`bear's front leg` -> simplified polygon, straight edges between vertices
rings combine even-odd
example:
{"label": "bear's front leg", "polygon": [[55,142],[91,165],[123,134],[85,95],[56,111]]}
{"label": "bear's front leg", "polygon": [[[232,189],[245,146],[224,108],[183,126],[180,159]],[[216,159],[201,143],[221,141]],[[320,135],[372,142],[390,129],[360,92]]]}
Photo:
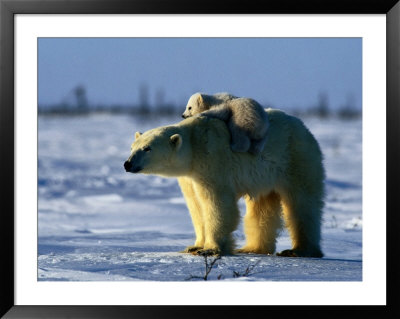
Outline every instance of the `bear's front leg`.
{"label": "bear's front leg", "polygon": [[204,224],[202,211],[201,204],[198,199],[198,195],[196,194],[195,183],[192,179],[185,177],[179,177],[178,181],[187,204],[192,220],[196,236],[196,240],[194,245],[186,247],[181,253],[191,253],[196,254],[196,252],[204,247]]}
{"label": "bear's front leg", "polygon": [[240,215],[236,199],[234,192],[229,190],[230,186],[226,185],[222,185],[219,187],[213,183],[207,183],[207,187],[201,187],[197,193],[202,206],[204,222],[205,243],[203,249],[197,251],[197,254],[202,255],[223,255],[232,254],[234,246],[234,241],[232,237],[232,233],[238,226]]}

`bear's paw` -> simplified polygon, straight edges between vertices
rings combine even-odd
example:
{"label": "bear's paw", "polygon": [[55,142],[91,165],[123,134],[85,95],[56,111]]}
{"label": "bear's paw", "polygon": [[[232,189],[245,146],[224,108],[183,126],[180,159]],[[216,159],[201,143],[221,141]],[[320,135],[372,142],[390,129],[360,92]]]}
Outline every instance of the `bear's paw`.
{"label": "bear's paw", "polygon": [[195,246],[190,246],[186,247],[183,251],[180,252],[183,253],[189,253],[196,254],[197,252],[198,251],[202,249],[204,247],[197,246],[193,245]]}
{"label": "bear's paw", "polygon": [[246,247],[242,247],[242,248],[234,250],[235,253],[242,254],[258,254],[271,255],[273,254],[273,250],[272,252],[269,252],[265,250],[258,249],[254,249]]}
{"label": "bear's paw", "polygon": [[220,256],[221,254],[221,250],[217,248],[213,248],[215,249],[201,249],[197,251],[197,255],[206,256]]}
{"label": "bear's paw", "polygon": [[286,257],[308,257],[321,258],[323,257],[323,253],[319,250],[315,250],[311,251],[295,249],[288,249],[276,254],[277,256]]}

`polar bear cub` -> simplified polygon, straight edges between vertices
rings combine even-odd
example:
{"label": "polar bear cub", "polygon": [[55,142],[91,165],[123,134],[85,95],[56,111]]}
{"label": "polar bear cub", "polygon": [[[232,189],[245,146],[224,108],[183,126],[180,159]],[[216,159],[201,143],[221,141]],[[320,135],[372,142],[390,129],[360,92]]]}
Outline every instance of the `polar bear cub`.
{"label": "polar bear cub", "polygon": [[213,95],[209,95],[200,93],[195,93],[189,99],[185,111],[181,116],[184,118],[201,115],[222,120],[227,123],[231,136],[231,149],[235,152],[248,152],[255,155],[259,154],[263,150],[266,140],[266,135],[268,128],[268,117],[262,106],[256,101],[250,98],[239,98],[227,93],[218,93]]}

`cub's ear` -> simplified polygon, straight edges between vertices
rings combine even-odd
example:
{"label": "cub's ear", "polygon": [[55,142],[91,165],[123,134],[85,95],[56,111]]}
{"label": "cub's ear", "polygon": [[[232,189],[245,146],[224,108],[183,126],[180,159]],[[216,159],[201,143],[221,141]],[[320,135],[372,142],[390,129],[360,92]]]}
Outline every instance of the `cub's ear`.
{"label": "cub's ear", "polygon": [[197,101],[198,105],[203,105],[205,102],[202,94],[200,93],[198,93]]}
{"label": "cub's ear", "polygon": [[143,134],[137,131],[135,134],[135,140],[139,138],[139,137]]}
{"label": "cub's ear", "polygon": [[197,100],[198,105],[207,108],[210,106],[209,96],[208,96],[205,94],[203,94],[199,93]]}
{"label": "cub's ear", "polygon": [[175,134],[170,137],[170,144],[177,150],[181,147],[182,143],[182,139],[181,135],[177,134]]}

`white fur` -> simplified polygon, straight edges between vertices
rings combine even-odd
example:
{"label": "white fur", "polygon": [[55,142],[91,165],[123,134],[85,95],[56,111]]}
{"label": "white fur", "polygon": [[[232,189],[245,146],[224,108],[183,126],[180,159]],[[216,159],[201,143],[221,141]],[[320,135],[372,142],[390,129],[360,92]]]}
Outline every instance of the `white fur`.
{"label": "white fur", "polygon": [[[230,135],[225,124],[217,119],[202,117],[192,117],[177,124],[153,129],[138,137],[132,145],[132,153],[129,160],[132,164],[132,171],[140,165],[142,173],[177,177],[191,214],[196,236],[194,246],[187,247],[186,252],[196,252],[216,254],[231,254],[234,247],[232,232],[237,228],[240,216],[237,202],[240,197],[245,196],[247,211],[244,221],[244,226],[247,242],[239,252],[271,254],[275,252],[275,243],[281,224],[282,215],[292,239],[292,249],[281,252],[285,256],[306,256],[321,257],[320,240],[320,231],[324,192],[323,187],[324,172],[321,153],[317,141],[300,120],[281,111],[269,109],[265,111],[269,117],[268,142],[258,157],[247,153],[232,152],[229,145]],[[179,145],[170,142],[173,135],[179,135]],[[152,151],[145,152],[150,146]]]}
{"label": "white fur", "polygon": [[259,103],[253,99],[247,98],[239,98],[227,93],[219,93],[212,95],[197,93],[189,98],[185,111],[182,116],[185,118],[197,115],[207,116],[208,117],[217,118],[226,122],[231,134],[231,149],[236,152],[249,152],[253,154],[259,154],[262,150],[265,144],[268,127],[268,117]]}

